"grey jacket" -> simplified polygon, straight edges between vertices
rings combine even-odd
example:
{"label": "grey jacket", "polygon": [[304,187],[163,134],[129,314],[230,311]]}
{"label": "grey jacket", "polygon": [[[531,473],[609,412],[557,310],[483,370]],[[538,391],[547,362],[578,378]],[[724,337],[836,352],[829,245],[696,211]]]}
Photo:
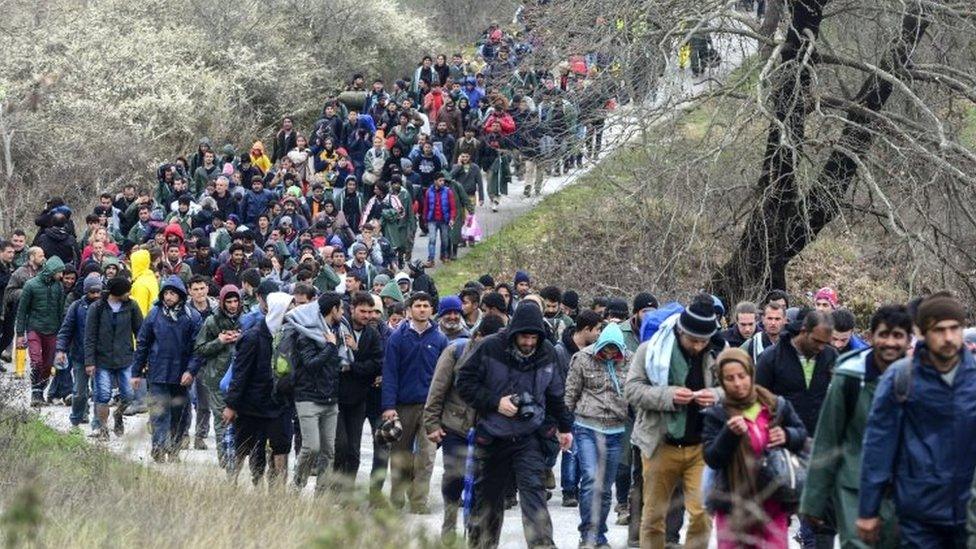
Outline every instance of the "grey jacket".
{"label": "grey jacket", "polygon": [[614,365],[614,377],[612,377],[607,366],[596,359],[594,346],[591,345],[574,354],[571,358],[565,388],[565,402],[570,411],[575,414],[576,422],[585,425],[604,428],[624,427],[628,417],[628,404],[624,396],[624,383],[628,376],[630,353],[625,353],[625,359]]}
{"label": "grey jacket", "polygon": [[[678,387],[652,385],[645,370],[645,364],[648,342],[641,343],[631,361],[624,389],[625,398],[635,411],[636,418],[631,437],[631,442],[638,447],[644,457],[651,457],[667,432],[667,414],[677,411],[673,399]],[[707,351],[703,366],[705,387],[713,387],[715,383],[713,374],[715,363],[714,353]],[[724,392],[719,388],[710,388],[720,401],[724,396]],[[674,352],[681,352],[676,348]],[[677,340],[674,345],[679,345]]]}
{"label": "grey jacket", "polygon": [[[473,347],[468,339],[458,339],[448,344],[439,356],[431,382],[427,399],[424,407],[423,420],[425,431],[429,434],[442,428],[457,435],[466,436],[470,428],[474,426],[476,411],[465,402],[457,391],[454,383],[458,370],[470,354]],[[458,345],[464,346],[459,356]]]}

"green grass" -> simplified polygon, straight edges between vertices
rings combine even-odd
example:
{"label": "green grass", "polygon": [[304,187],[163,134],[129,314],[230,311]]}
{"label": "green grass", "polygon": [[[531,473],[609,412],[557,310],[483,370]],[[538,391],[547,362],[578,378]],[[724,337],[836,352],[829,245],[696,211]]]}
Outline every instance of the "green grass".
{"label": "green grass", "polygon": [[242,473],[237,486],[231,485],[220,470],[185,464],[169,464],[159,468],[149,468],[124,459],[87,443],[81,435],[63,434],[48,427],[37,418],[0,416],[0,496],[0,528],[9,546],[86,547],[204,547],[208,549],[249,547],[426,547],[434,544],[404,526],[400,515],[389,510],[372,510],[362,498],[340,501],[330,498],[301,497],[291,491],[268,494],[264,488],[251,488],[246,470]]}

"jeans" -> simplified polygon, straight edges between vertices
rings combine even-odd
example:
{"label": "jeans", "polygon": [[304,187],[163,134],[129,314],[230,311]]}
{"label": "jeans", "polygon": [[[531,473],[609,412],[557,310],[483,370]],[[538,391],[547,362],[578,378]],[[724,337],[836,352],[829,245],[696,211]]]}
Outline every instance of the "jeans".
{"label": "jeans", "polygon": [[153,427],[152,438],[152,449],[157,450],[172,451],[178,448],[185,431],[184,426],[188,419],[188,389],[178,384],[160,383],[149,383],[148,390],[150,409],[150,421]]}
{"label": "jeans", "polygon": [[440,257],[442,260],[450,257],[449,246],[449,223],[441,221],[428,221],[428,261],[434,261],[437,248],[437,241],[438,233],[440,236]]}
{"label": "jeans", "polygon": [[96,367],[94,377],[94,404],[109,404],[112,396],[113,381],[118,385],[121,401],[127,404],[132,402],[134,397],[131,385],[131,368],[127,367],[119,369],[114,369],[100,368]]}
{"label": "jeans", "polygon": [[[191,387],[191,393],[195,416],[195,430],[194,434],[195,438],[201,440],[206,439],[209,434],[210,427],[211,413],[210,403],[207,392],[203,387],[203,381],[196,377]],[[189,426],[189,422],[187,422],[187,430]],[[218,442],[222,439],[217,438]]]}
{"label": "jeans", "polygon": [[579,507],[581,520],[579,528],[583,542],[606,544],[607,520],[612,501],[612,489],[621,455],[622,444],[624,433],[605,434],[576,424],[573,428],[574,437],[578,450],[580,481]]}
{"label": "jeans", "polygon": [[[225,407],[224,395],[219,389],[217,382],[199,380],[197,386],[198,392],[197,394],[198,402],[202,395],[206,399],[210,413],[208,419],[212,418],[217,450],[218,462],[223,468],[228,463],[227,458],[227,449],[223,443],[225,435],[226,429],[222,419],[222,414]],[[198,416],[197,429],[198,437],[200,433],[200,425]]]}
{"label": "jeans", "polygon": [[460,505],[463,491],[466,460],[468,452],[468,445],[466,437],[448,431],[442,442],[443,459],[444,471],[442,481],[441,491],[445,505]]}
{"label": "jeans", "polygon": [[[90,415],[89,410],[88,401],[90,397],[90,392],[89,388],[91,377],[87,375],[83,362],[72,362],[71,369],[73,376],[74,386],[73,390],[74,394],[72,401],[71,407],[70,422],[74,427],[88,420]],[[96,416],[92,422],[92,429],[96,431],[99,427],[99,422]]]}
{"label": "jeans", "polygon": [[63,369],[55,369],[55,374],[51,379],[48,388],[48,400],[58,399],[62,399],[73,394],[74,390],[74,384],[72,378],[72,368],[69,366]]}
{"label": "jeans", "polygon": [[578,497],[579,493],[579,478],[578,474],[579,466],[579,458],[577,442],[575,438],[569,452],[560,452],[560,481],[563,498],[572,497]]}
{"label": "jeans", "polygon": [[949,526],[942,526],[907,520],[903,518],[898,521],[901,538],[901,547],[920,548],[965,549],[967,545],[967,532],[965,523]]}
{"label": "jeans", "polygon": [[360,465],[360,452],[362,435],[366,412],[366,401],[364,400],[351,404],[338,404],[338,422],[336,434],[334,469],[350,477],[354,481]]}
{"label": "jeans", "polygon": [[295,402],[302,434],[302,445],[296,468],[295,483],[298,487],[303,488],[313,468],[316,468],[317,475],[315,488],[317,493],[321,493],[327,485],[335,454],[335,443],[338,414],[338,404],[323,405],[308,401]]}
{"label": "jeans", "polygon": [[798,536],[803,549],[832,549],[834,546],[834,537],[836,532],[828,527],[818,528],[801,518]]}

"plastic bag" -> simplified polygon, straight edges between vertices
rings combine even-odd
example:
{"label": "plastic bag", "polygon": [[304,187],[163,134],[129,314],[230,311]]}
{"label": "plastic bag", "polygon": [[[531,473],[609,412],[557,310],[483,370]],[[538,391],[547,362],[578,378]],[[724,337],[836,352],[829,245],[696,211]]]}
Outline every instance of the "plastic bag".
{"label": "plastic bag", "polygon": [[479,242],[482,240],[483,232],[475,214],[468,214],[465,222],[461,229],[461,233],[462,239],[470,241]]}

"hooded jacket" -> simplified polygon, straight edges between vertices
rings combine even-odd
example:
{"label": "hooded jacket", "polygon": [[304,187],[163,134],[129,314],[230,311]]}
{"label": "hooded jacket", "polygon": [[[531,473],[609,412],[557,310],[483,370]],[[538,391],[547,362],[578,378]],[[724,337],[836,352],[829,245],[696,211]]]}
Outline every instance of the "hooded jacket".
{"label": "hooded jacket", "polygon": [[60,281],[53,278],[55,274],[64,271],[64,264],[58,256],[48,258],[39,273],[25,283],[18,305],[16,319],[16,334],[21,336],[30,331],[46,334],[56,334],[61,324],[63,314],[64,296],[64,290]]}
{"label": "hooded jacket", "polygon": [[280,328],[282,319],[293,297],[280,291],[268,295],[268,311],[263,320],[248,327],[236,345],[233,371],[225,400],[227,407],[244,416],[267,418],[276,418],[281,414],[282,404],[274,395],[274,375],[272,367],[273,347],[273,335]]}
{"label": "hooded jacket", "polygon": [[160,291],[158,281],[155,275],[150,268],[151,256],[149,250],[138,250],[132,254],[130,259],[133,279],[131,293],[131,297],[137,304],[143,317],[147,316],[151,307],[156,300]]}
{"label": "hooded jacket", "polygon": [[[578,425],[609,434],[623,431],[628,418],[628,405],[623,393],[623,386],[626,379],[630,355],[626,348],[619,325],[610,323],[601,333],[597,342],[575,353],[571,359],[565,389],[565,400],[567,408],[574,413]],[[621,353],[619,361],[602,361],[596,357],[608,345],[616,346]]]}
{"label": "hooded jacket", "polygon": [[390,280],[383,288],[379,294],[380,298],[387,297],[398,303],[404,303],[404,297],[396,280]]}
{"label": "hooded jacket", "polygon": [[[182,374],[188,370],[194,347],[194,343],[201,323],[199,314],[187,303],[187,295],[185,287],[178,276],[170,276],[165,281],[161,289],[159,298],[140,327],[133,362],[133,374],[137,371],[147,371],[146,377],[150,383],[169,384],[174,385],[179,384]],[[167,312],[161,296],[168,289],[176,292],[180,297],[180,302],[175,308],[175,319]]]}
{"label": "hooded jacket", "polygon": [[142,313],[133,299],[123,301],[118,312],[112,311],[107,294],[97,300],[88,308],[84,330],[84,364],[112,370],[129,368],[133,361],[133,338],[137,337],[143,321]]}
{"label": "hooded jacket", "polygon": [[[219,292],[219,308],[205,320],[195,340],[194,358],[188,370],[195,376],[202,375],[201,380],[209,387],[216,388],[224,375],[234,356],[235,343],[221,343],[218,338],[220,334],[226,331],[240,331],[240,318],[243,307],[241,292],[235,285],[225,285]],[[241,301],[237,314],[233,315],[228,314],[225,307],[225,300],[232,295],[236,296]]]}
{"label": "hooded jacket", "polygon": [[[327,327],[319,309],[318,301],[313,302],[297,307],[284,316],[285,330],[281,338],[294,338],[291,350],[291,355],[294,371],[294,398],[296,402],[312,402],[322,405],[337,404],[340,370],[344,367],[338,344],[343,341],[342,329]],[[327,342],[323,333],[328,329],[335,333],[337,344]]]}
{"label": "hooded jacket", "polygon": [[[479,413],[478,428],[495,437],[527,436],[541,428],[546,416],[555,419],[559,432],[570,432],[574,417],[566,407],[563,397],[563,381],[558,372],[558,363],[553,347],[546,338],[547,332],[540,308],[526,304],[517,308],[507,329],[484,339],[459,370],[456,386],[463,399]],[[529,392],[535,401],[544,407],[546,414],[536,414],[530,419],[504,416],[497,411],[501,397]],[[518,334],[536,334],[539,342],[531,355],[523,356],[517,350],[515,339]]]}
{"label": "hooded jacket", "polygon": [[64,319],[57,333],[57,340],[56,347],[57,351],[67,353],[69,360],[74,364],[81,364],[84,360],[85,325],[88,311],[92,303],[98,300],[90,301],[85,294],[80,298],[70,303],[65,313]]}
{"label": "hooded jacket", "polygon": [[37,240],[36,245],[42,248],[45,253],[45,257],[50,258],[59,257],[65,264],[75,262],[77,257],[76,238],[63,227],[56,226],[52,226],[45,229],[40,235]]}

